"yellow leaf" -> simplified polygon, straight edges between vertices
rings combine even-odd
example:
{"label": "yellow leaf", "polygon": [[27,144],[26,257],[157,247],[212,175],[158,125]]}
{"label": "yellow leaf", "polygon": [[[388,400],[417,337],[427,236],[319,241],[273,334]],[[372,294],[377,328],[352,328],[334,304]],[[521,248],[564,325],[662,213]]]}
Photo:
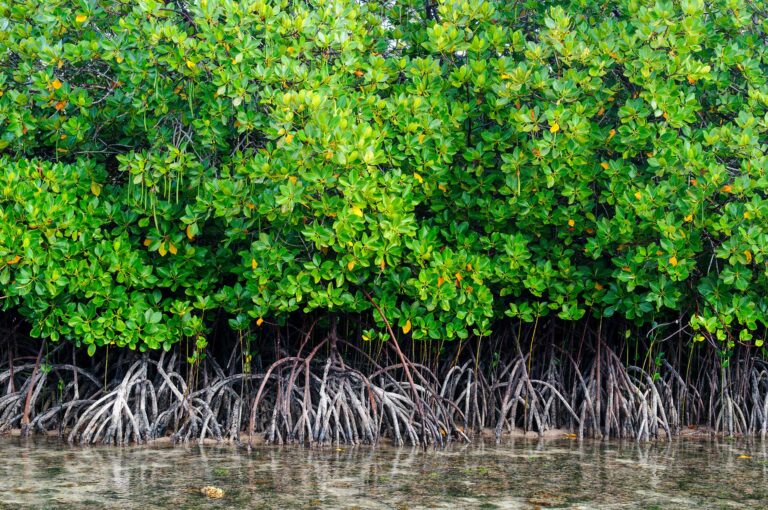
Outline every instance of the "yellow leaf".
{"label": "yellow leaf", "polygon": [[95,182],[91,182],[90,189],[93,194],[98,197],[100,195],[102,188],[101,184]]}
{"label": "yellow leaf", "polygon": [[167,251],[166,249],[164,241],[160,246],[158,251],[163,258],[167,253]]}
{"label": "yellow leaf", "polygon": [[748,455],[742,454],[737,457],[737,459],[743,459],[741,460],[747,459],[751,459],[752,457]]}
{"label": "yellow leaf", "polygon": [[677,256],[673,256],[669,258],[669,264],[673,266],[677,266],[678,264],[678,259],[675,257]]}
{"label": "yellow leaf", "polygon": [[457,272],[455,275],[455,277],[457,281],[457,283],[463,280],[463,278],[461,274]]}
{"label": "yellow leaf", "polygon": [[639,191],[634,194],[634,195],[637,200],[640,200],[642,197],[641,191],[640,193]]}
{"label": "yellow leaf", "polygon": [[667,112],[664,112],[663,115],[662,115],[665,120],[668,120],[669,116]]}
{"label": "yellow leaf", "polygon": [[294,138],[294,135],[292,134],[287,134],[284,139],[285,141],[285,143],[291,143]]}
{"label": "yellow leaf", "polygon": [[685,222],[691,222],[693,218],[694,217],[690,214],[688,214],[684,219]]}
{"label": "yellow leaf", "polygon": [[444,278],[442,277],[438,277],[437,283],[438,287],[439,288],[444,282]]}
{"label": "yellow leaf", "polygon": [[11,259],[10,258],[7,262],[7,265],[14,265],[18,263],[21,259],[21,256],[17,255],[16,256]]}
{"label": "yellow leaf", "polygon": [[288,178],[289,180],[292,184],[296,184],[297,182],[297,177],[293,176],[289,176]]}
{"label": "yellow leaf", "polygon": [[59,90],[62,86],[62,82],[58,79],[54,79],[51,85],[54,88],[52,89]]}
{"label": "yellow leaf", "polygon": [[75,21],[78,23],[83,23],[87,20],[87,16],[84,14],[80,14],[76,16]]}
{"label": "yellow leaf", "polygon": [[194,236],[191,231],[191,224],[187,226],[185,230],[186,235],[189,240],[193,240],[194,238]]}
{"label": "yellow leaf", "polygon": [[439,184],[438,187],[442,192],[447,192],[447,188],[446,185],[442,184]]}
{"label": "yellow leaf", "polygon": [[422,133],[418,135],[418,142],[422,144],[425,138],[425,134]]}
{"label": "yellow leaf", "polygon": [[410,319],[406,321],[405,325],[402,326],[402,330],[404,334],[408,334],[411,330],[411,326],[412,327]]}
{"label": "yellow leaf", "polygon": [[193,69],[196,67],[196,63],[191,60],[186,60],[186,65],[189,69]]}
{"label": "yellow leaf", "polygon": [[258,326],[261,326],[264,322],[263,318],[259,317],[256,322],[257,327]]}
{"label": "yellow leaf", "polygon": [[172,255],[176,255],[178,251],[176,246],[171,242],[169,242],[169,251]]}
{"label": "yellow leaf", "polygon": [[725,193],[730,193],[732,190],[732,186],[728,184],[725,184],[721,189],[722,192]]}
{"label": "yellow leaf", "polygon": [[355,265],[355,261],[349,261],[347,265],[348,270],[352,271],[354,269]]}
{"label": "yellow leaf", "polygon": [[507,80],[511,78],[512,76],[509,74],[502,74],[501,77],[502,80]]}
{"label": "yellow leaf", "polygon": [[115,59],[118,64],[122,63],[124,61],[124,57],[118,55]]}
{"label": "yellow leaf", "polygon": [[148,247],[149,247],[152,241],[148,238],[143,241],[143,246]]}
{"label": "yellow leaf", "polygon": [[574,227],[575,225],[575,221],[573,219],[569,219],[568,222],[569,227]]}
{"label": "yellow leaf", "polygon": [[599,283],[595,283],[594,288],[599,291],[604,289],[604,286]]}
{"label": "yellow leaf", "polygon": [[353,206],[351,209],[352,214],[354,214],[354,215],[362,218],[364,215],[364,214],[361,208],[356,206]]}
{"label": "yellow leaf", "polygon": [[609,163],[605,162],[602,162],[600,165],[603,169],[608,170],[609,168]]}
{"label": "yellow leaf", "polygon": [[365,341],[369,341],[371,339],[366,335],[362,335],[362,339]]}
{"label": "yellow leaf", "polygon": [[252,258],[251,262],[251,266],[253,270],[257,269],[258,265],[258,264],[255,258]]}
{"label": "yellow leaf", "polygon": [[550,131],[552,133],[557,133],[560,129],[559,123],[555,122],[551,124]]}
{"label": "yellow leaf", "polygon": [[382,271],[385,269],[386,265],[385,260],[381,259],[383,260],[380,263],[380,267]]}
{"label": "yellow leaf", "polygon": [[747,211],[746,210],[743,214],[744,219],[749,219],[750,217],[750,213]]}
{"label": "yellow leaf", "polygon": [[413,175],[416,180],[420,183],[423,183],[423,178],[418,173],[414,173]]}
{"label": "yellow leaf", "polygon": [[616,130],[615,129],[611,129],[609,133],[609,137],[608,138],[609,140],[613,138],[616,134]]}
{"label": "yellow leaf", "polygon": [[751,263],[752,259],[752,255],[750,251],[751,250],[746,250],[742,253],[744,253],[747,263],[747,264]]}

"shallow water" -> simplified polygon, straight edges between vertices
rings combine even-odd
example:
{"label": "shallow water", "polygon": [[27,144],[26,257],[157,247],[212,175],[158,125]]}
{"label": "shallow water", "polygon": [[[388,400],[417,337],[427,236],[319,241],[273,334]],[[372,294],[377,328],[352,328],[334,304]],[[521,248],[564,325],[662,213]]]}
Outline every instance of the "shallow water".
{"label": "shallow water", "polygon": [[[248,454],[233,447],[115,447],[71,448],[55,440],[41,439],[24,442],[17,438],[0,437],[0,508],[66,508],[177,509],[212,508],[383,508],[406,509],[431,508],[503,508],[508,509],[563,508],[638,509],[768,508],[768,451],[766,444],[684,439],[655,444],[580,442],[568,439],[540,441],[519,439],[499,444],[454,445],[443,450],[355,447],[307,449],[296,447],[260,447]],[[206,499],[199,489],[210,484],[226,491],[223,500]]]}

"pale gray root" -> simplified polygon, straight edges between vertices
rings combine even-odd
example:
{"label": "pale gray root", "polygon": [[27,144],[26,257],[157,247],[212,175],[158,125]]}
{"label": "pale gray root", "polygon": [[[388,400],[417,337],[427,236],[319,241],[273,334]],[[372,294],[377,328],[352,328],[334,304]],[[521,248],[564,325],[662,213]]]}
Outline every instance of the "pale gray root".
{"label": "pale gray root", "polygon": [[375,443],[385,436],[391,437],[396,444],[439,445],[448,441],[450,432],[456,428],[447,406],[437,390],[437,381],[427,368],[417,364],[410,365],[416,383],[412,384],[398,380],[392,374],[403,369],[401,364],[380,368],[369,377],[345,364],[337,352],[333,352],[322,364],[312,363],[312,356],[285,358],[272,365],[265,374],[250,408],[250,431],[263,433],[268,443],[341,444]]}
{"label": "pale gray root", "polygon": [[[70,423],[67,411],[83,404],[79,397],[81,392],[95,392],[99,384],[92,375],[84,370],[68,364],[60,364],[46,365],[46,370],[39,370],[33,379],[31,375],[34,371],[34,364],[25,364],[0,372],[0,386],[6,386],[7,390],[6,394],[0,397],[0,433],[20,427],[28,390],[32,386],[30,397],[30,430],[45,431],[52,429],[66,427]],[[52,387],[52,381],[64,381],[63,377],[69,372],[80,374],[80,378],[68,383],[58,391],[56,387]],[[23,378],[22,384],[9,384],[12,377],[18,379]]]}
{"label": "pale gray root", "polygon": [[[85,444],[102,443],[120,445],[132,442],[140,443],[154,438],[151,433],[151,422],[154,418],[151,412],[147,416],[146,409],[146,400],[154,394],[144,387],[151,384],[147,377],[148,359],[144,356],[129,367],[119,384],[113,389],[91,403],[79,416],[68,436],[69,442]],[[156,402],[149,408],[157,410]]]}
{"label": "pale gray root", "polygon": [[[708,419],[715,431],[728,435],[768,435],[768,362],[745,357],[724,367],[715,356],[701,362],[695,385],[666,361],[652,372],[637,366],[626,366],[610,348],[603,346],[601,355],[576,361],[566,352],[530,357],[519,350],[514,356],[489,363],[476,354],[435,371],[412,361],[382,366],[350,344],[344,344],[362,356],[364,362],[351,367],[335,347],[321,360],[315,357],[323,342],[307,354],[282,357],[264,372],[249,374],[233,373],[231,359],[226,372],[210,357],[191,368],[174,353],[159,355],[159,359],[122,353],[109,366],[107,382],[94,375],[100,366],[89,372],[68,363],[47,364],[32,377],[35,365],[27,363],[0,369],[0,432],[20,427],[24,406],[29,394],[31,430],[41,433],[57,429],[75,444],[115,444],[140,443],[169,434],[174,442],[217,440],[239,441],[242,431],[262,435],[269,444],[374,444],[387,437],[396,444],[441,445],[456,439],[467,441],[480,430],[493,427],[498,437],[520,428],[541,434],[559,428],[575,431],[578,437],[631,438],[641,441],[670,438],[686,427]],[[413,379],[406,381],[406,368]],[[367,366],[365,373],[354,367]]]}

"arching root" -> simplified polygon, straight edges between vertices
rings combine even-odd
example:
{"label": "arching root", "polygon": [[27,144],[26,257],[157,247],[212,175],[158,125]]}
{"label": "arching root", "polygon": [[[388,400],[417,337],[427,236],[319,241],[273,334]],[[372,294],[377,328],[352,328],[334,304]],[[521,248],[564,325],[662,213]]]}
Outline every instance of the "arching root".
{"label": "arching root", "polygon": [[140,443],[169,435],[174,442],[214,440],[240,441],[244,431],[250,440],[260,434],[269,444],[376,444],[387,437],[396,444],[443,445],[452,440],[466,441],[485,428],[495,431],[497,438],[519,429],[543,434],[554,429],[568,429],[580,437],[654,439],[671,438],[690,425],[709,424],[714,431],[729,435],[768,434],[768,362],[743,355],[725,367],[714,354],[688,371],[680,371],[666,360],[651,371],[626,363],[608,346],[575,360],[567,350],[544,345],[539,352],[498,356],[457,351],[434,364],[436,369],[405,359],[401,351],[375,360],[360,348],[330,335],[306,354],[303,343],[295,356],[284,355],[258,373],[237,373],[232,353],[225,372],[211,355],[197,365],[187,365],[177,353],[122,354],[108,365],[92,360],[90,369],[48,359],[35,371],[28,355],[18,364],[0,362],[0,432],[21,428],[24,406],[29,399],[30,430],[41,433],[56,430],[71,442],[81,444],[107,443],[114,444]]}

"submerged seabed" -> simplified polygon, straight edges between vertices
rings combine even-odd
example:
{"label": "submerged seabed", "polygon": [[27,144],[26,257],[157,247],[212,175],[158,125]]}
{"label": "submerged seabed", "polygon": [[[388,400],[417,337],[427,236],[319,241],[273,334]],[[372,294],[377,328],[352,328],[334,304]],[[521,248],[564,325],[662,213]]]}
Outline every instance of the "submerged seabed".
{"label": "submerged seabed", "polygon": [[[53,439],[37,439],[23,443],[19,438],[0,438],[0,508],[115,508],[128,509],[261,508],[454,508],[530,508],[661,508],[768,508],[768,449],[766,443],[677,439],[670,443],[598,442],[563,439],[540,441],[518,439],[499,444],[453,445],[446,449],[425,451],[381,446],[304,449],[297,447],[258,447],[249,454],[232,447],[193,446],[187,447],[116,447],[71,448]],[[224,499],[208,499],[199,492],[201,487],[212,485],[224,489]]]}

